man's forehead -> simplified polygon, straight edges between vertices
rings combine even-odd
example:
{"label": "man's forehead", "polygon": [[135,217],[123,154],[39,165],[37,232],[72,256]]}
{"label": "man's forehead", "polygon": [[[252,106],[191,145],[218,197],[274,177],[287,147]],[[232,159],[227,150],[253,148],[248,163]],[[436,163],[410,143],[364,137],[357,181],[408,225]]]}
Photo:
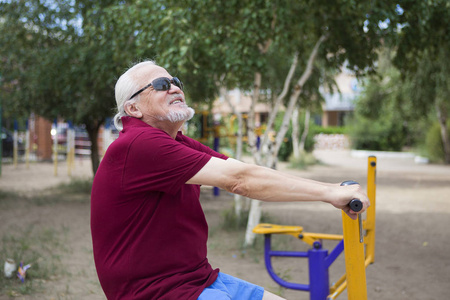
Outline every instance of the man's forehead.
{"label": "man's forehead", "polygon": [[135,79],[140,82],[147,82],[151,81],[156,78],[161,77],[170,77],[169,73],[163,68],[159,66],[151,65],[145,65],[143,66],[138,68],[130,75]]}

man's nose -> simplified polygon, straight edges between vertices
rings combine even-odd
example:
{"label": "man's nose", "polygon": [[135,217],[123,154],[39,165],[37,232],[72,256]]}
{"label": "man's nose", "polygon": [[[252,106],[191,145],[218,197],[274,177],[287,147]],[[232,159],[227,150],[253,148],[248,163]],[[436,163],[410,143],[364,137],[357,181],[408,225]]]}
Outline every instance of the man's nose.
{"label": "man's nose", "polygon": [[169,91],[169,93],[178,93],[182,92],[181,88],[180,88],[176,85],[175,84],[171,84]]}

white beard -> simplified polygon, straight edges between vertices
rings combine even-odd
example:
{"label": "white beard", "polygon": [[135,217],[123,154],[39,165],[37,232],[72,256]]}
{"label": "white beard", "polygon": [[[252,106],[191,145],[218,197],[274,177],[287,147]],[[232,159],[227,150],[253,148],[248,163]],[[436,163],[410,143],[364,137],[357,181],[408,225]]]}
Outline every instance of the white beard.
{"label": "white beard", "polygon": [[186,106],[183,110],[171,110],[167,115],[163,117],[159,117],[160,120],[163,121],[167,120],[173,123],[174,123],[182,121],[186,121],[190,120],[194,116],[195,112],[191,107]]}

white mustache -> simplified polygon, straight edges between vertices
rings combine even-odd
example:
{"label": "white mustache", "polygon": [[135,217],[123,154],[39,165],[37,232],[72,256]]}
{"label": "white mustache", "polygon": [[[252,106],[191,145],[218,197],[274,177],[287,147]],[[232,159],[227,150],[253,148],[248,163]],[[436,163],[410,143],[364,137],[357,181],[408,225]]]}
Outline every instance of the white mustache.
{"label": "white mustache", "polygon": [[167,103],[169,103],[177,99],[180,99],[184,102],[182,103],[186,103],[184,96],[182,94],[176,93],[178,94],[174,94],[170,95],[170,96],[167,101],[169,102]]}

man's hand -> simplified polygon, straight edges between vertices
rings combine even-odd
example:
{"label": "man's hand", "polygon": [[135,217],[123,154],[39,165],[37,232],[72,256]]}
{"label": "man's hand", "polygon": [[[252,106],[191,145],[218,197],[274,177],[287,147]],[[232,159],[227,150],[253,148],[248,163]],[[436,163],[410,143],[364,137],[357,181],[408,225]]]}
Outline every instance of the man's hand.
{"label": "man's hand", "polygon": [[[351,219],[356,220],[358,215],[362,213],[370,206],[370,202],[365,192],[359,184],[354,184],[350,185],[343,186],[339,185],[335,185],[333,194],[335,197],[329,202],[335,207],[343,210]],[[358,212],[353,211],[350,207],[349,202],[354,199],[359,199],[362,204],[362,209]]]}

